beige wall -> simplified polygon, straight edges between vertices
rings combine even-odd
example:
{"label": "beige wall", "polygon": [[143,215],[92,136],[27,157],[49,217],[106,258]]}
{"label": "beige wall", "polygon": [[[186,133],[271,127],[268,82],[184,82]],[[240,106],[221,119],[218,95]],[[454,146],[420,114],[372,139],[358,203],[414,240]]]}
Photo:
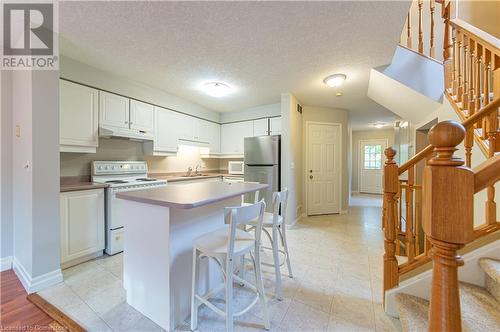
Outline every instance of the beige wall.
{"label": "beige wall", "polygon": [[282,162],[281,171],[282,187],[289,188],[289,199],[287,215],[288,222],[291,223],[298,219],[302,213],[303,200],[302,199],[302,140],[302,115],[297,112],[297,105],[299,102],[291,93],[283,93],[281,97],[282,133],[282,140],[281,144],[282,152]]}
{"label": "beige wall", "polygon": [[459,0],[457,6],[457,17],[481,29],[498,38],[500,38],[500,25],[499,21],[500,15],[500,1],[496,0],[485,1],[477,0]]}
{"label": "beige wall", "polygon": [[[349,199],[349,174],[348,151],[349,142],[348,129],[348,116],[347,111],[339,109],[325,108],[320,107],[304,106],[303,109],[303,120],[304,126],[302,143],[305,147],[305,130],[307,121],[311,121],[333,123],[338,123],[342,125],[342,133],[341,137],[342,143],[341,161],[342,175],[341,193],[342,197],[341,207],[341,211],[345,213],[348,209]],[[305,164],[305,160],[306,156],[304,155],[304,159],[302,171],[302,175],[306,173]],[[302,199],[307,205],[305,189],[302,193]],[[306,188],[305,177],[304,178],[303,188]]]}
{"label": "beige wall", "polygon": [[176,157],[156,157],[144,155],[142,149],[142,143],[119,139],[111,139],[101,138],[99,141],[99,146],[96,154],[65,153],[61,153],[60,161],[61,169],[61,176],[90,175],[90,163],[95,160],[144,160],[148,162],[149,171],[155,173],[178,172],[186,171],[189,166],[194,168],[198,163],[203,166],[202,170],[216,170],[220,168],[218,159],[200,159],[199,153],[199,149],[194,147],[181,147]]}
{"label": "beige wall", "polygon": [[359,180],[360,164],[359,160],[360,158],[359,143],[361,140],[380,139],[387,139],[389,147],[394,145],[394,130],[392,129],[382,130],[358,131],[354,131],[352,134],[352,191],[359,191]]}

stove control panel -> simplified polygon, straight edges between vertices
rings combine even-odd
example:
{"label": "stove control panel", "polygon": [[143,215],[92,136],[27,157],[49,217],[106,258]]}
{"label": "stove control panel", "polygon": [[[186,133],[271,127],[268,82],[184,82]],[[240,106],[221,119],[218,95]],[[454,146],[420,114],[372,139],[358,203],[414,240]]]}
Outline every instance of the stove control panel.
{"label": "stove control panel", "polygon": [[120,174],[143,173],[147,173],[147,163],[143,161],[93,161],[92,164],[92,175]]}

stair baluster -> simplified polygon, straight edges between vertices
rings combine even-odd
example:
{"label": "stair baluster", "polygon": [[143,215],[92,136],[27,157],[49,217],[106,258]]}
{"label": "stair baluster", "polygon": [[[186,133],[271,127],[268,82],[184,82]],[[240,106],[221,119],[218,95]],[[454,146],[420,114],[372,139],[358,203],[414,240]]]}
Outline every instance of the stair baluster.
{"label": "stair baluster", "polygon": [[399,281],[398,270],[398,263],[395,256],[396,250],[396,241],[397,237],[396,228],[396,209],[397,209],[395,197],[399,190],[398,167],[394,159],[396,152],[393,148],[387,148],[384,152],[386,159],[384,167],[384,198],[386,206],[386,214],[385,218],[386,224],[385,230],[384,249],[384,291],[392,288],[398,285]]}
{"label": "stair baluster", "polygon": [[422,0],[418,0],[418,51],[420,54],[424,54],[423,39],[423,2]]}
{"label": "stair baluster", "polygon": [[435,2],[434,0],[430,0],[429,2],[430,8],[430,46],[429,53],[430,57],[435,58],[435,45],[434,47],[435,39],[435,31],[434,33],[435,27],[434,15],[435,11]]}

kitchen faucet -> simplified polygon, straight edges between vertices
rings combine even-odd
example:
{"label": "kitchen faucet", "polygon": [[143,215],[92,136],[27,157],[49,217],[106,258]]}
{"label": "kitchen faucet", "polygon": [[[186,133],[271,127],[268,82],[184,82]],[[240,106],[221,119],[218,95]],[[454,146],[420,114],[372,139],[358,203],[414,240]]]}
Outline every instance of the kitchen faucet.
{"label": "kitchen faucet", "polygon": [[201,164],[197,164],[195,168],[195,175],[198,175],[199,173],[198,169],[202,167]]}

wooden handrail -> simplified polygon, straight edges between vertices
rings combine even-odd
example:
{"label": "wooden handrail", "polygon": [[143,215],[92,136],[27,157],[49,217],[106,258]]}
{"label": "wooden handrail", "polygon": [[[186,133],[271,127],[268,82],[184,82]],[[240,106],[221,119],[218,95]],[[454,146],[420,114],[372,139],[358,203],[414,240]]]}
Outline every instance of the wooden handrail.
{"label": "wooden handrail", "polygon": [[473,169],[474,173],[474,192],[476,193],[488,187],[493,185],[500,180],[500,155],[495,155],[497,156],[492,157]]}
{"label": "wooden handrail", "polygon": [[466,31],[470,35],[474,36],[477,39],[485,46],[492,49],[495,54],[500,55],[500,39],[499,39],[476,27],[458,18],[450,20],[450,25],[455,28],[461,30]]}
{"label": "wooden handrail", "polygon": [[434,149],[433,145],[429,145],[426,147],[400,166],[398,170],[400,175],[407,171],[408,169],[414,165],[415,165],[420,161],[427,157],[428,157],[433,153]]}
{"label": "wooden handrail", "polygon": [[476,113],[475,113],[464,121],[463,120],[462,124],[465,128],[469,128],[475,124],[479,121],[485,118],[491,114],[495,111],[497,111],[500,106],[500,98],[498,98],[493,101],[487,105],[483,107]]}
{"label": "wooden handrail", "polygon": [[[479,121],[485,118],[491,114],[500,107],[500,97],[492,102],[480,109],[479,111],[462,122],[462,124],[466,129],[469,128]],[[434,149],[433,145],[429,145],[426,147],[400,166],[399,166],[398,170],[400,175],[404,173],[411,167],[415,165],[419,162],[433,153]]]}

